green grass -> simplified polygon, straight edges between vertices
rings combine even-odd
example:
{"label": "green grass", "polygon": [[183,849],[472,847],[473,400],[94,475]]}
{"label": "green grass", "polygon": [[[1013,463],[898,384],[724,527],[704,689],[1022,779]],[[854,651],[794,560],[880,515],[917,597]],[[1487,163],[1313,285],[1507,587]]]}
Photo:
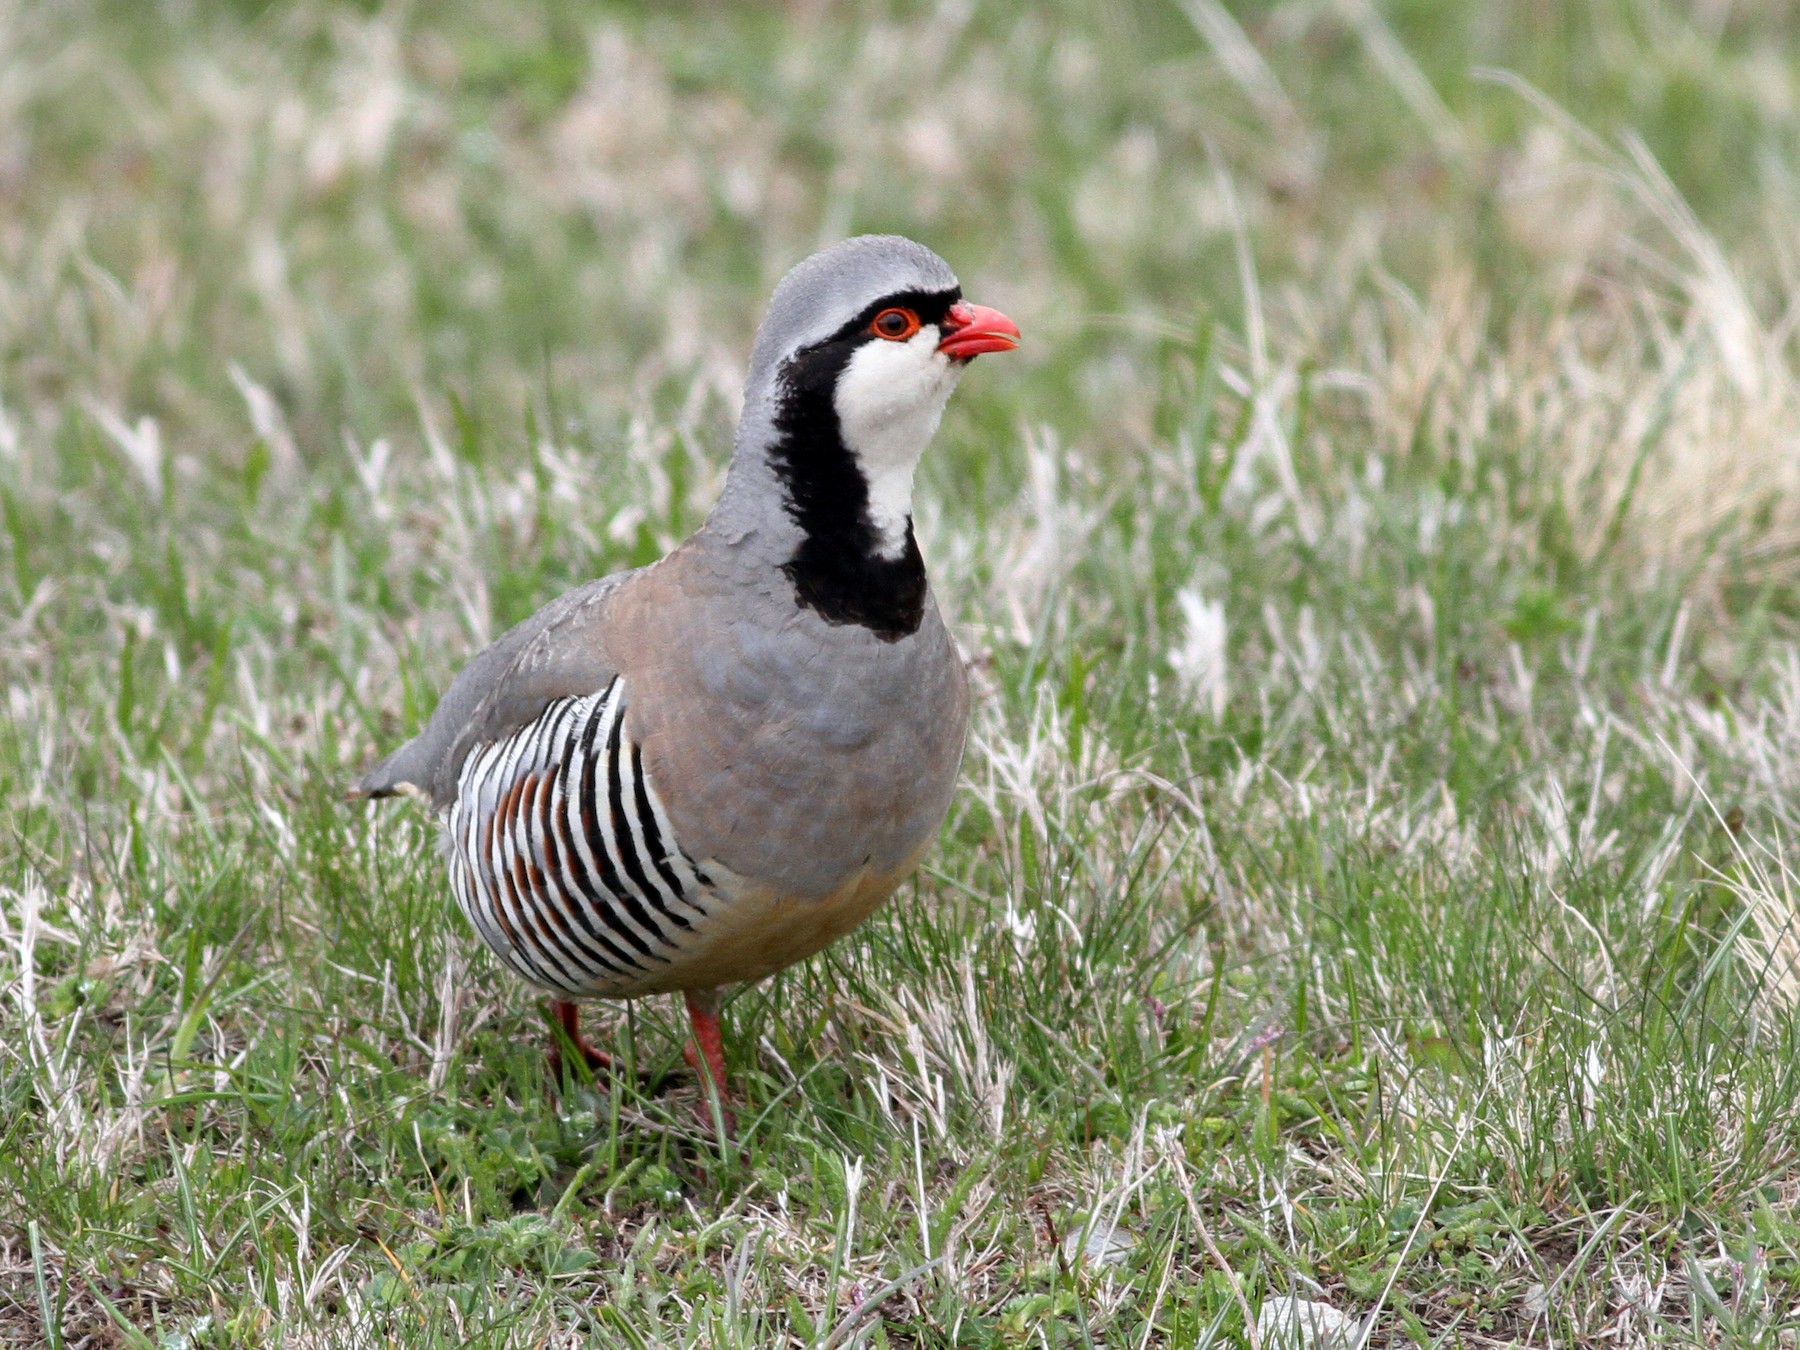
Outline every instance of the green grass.
{"label": "green grass", "polygon": [[[827,9],[243,3],[0,7],[0,1135],[0,1343],[27,1345],[1197,1346],[1277,1343],[1276,1312],[1295,1296],[1371,1322],[1370,1345],[1791,1345],[1800,1330],[1800,949],[1793,878],[1800,768],[1799,38],[1781,4],[1211,3]],[[700,521],[719,487],[744,357],[769,286],[816,243],[870,228],[918,236],[1026,330],[1027,349],[968,378],[922,474],[921,539],[980,686],[963,790],[920,878],[851,940],[731,1001],[725,1017],[742,1147],[722,1149],[696,1122],[694,1090],[548,1081],[541,1010],[454,918],[424,815],[343,803],[343,785],[420,721],[467,653],[565,587],[655,557]],[[658,1000],[588,1015],[649,1071],[679,1063],[679,1009]]]}

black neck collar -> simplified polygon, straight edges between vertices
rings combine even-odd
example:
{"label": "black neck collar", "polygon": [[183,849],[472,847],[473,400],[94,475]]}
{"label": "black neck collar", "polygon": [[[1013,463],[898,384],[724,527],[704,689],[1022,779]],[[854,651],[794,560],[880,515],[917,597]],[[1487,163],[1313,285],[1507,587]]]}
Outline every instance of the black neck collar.
{"label": "black neck collar", "polygon": [[797,601],[829,623],[862,625],[884,641],[896,641],[917,631],[923,620],[927,591],[926,573],[909,516],[902,548],[891,558],[881,553],[881,537],[871,518],[868,481],[843,436],[835,405],[837,382],[856,349],[871,338],[866,330],[875,313],[896,303],[914,306],[928,323],[938,321],[958,296],[948,295],[887,297],[825,341],[798,352],[784,364],[778,377],[781,388],[769,461],[786,492],[785,510],[801,531],[801,540],[782,570],[794,587]]}

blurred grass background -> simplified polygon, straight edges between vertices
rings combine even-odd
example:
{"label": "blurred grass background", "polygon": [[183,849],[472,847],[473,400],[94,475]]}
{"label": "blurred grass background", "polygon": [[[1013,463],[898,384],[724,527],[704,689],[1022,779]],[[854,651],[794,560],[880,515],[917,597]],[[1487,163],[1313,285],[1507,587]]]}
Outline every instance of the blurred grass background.
{"label": "blurred grass background", "polygon": [[[1800,770],[1800,418],[1794,381],[1800,289],[1800,32],[1781,3],[1398,4],[1361,0],[914,7],[12,3],[0,5],[0,1151],[0,1337],[18,1345],[1275,1345],[1299,1299],[1393,1344],[1791,1344],[1800,1274],[1794,1111],[1800,960],[1789,859]],[[739,1156],[694,1128],[692,1095],[547,1083],[538,1011],[451,916],[425,819],[342,804],[342,783],[419,721],[466,653],[573,582],[656,557],[701,520],[719,485],[749,339],[773,281],[815,246],[864,229],[916,236],[1026,330],[1026,350],[967,379],[922,474],[921,538],[983,691],[962,794],[927,873],[856,939],[734,1001],[726,1035],[747,1134]],[[672,1008],[597,1015],[646,1064],[676,1060]]]}

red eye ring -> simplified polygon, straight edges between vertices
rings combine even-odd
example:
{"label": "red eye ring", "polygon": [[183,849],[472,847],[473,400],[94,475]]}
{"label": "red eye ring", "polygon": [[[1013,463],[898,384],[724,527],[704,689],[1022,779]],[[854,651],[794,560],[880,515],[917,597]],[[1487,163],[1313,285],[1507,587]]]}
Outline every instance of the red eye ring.
{"label": "red eye ring", "polygon": [[908,309],[895,307],[884,310],[877,314],[871,322],[869,331],[875,336],[892,341],[904,341],[915,335],[921,327],[921,322],[917,314]]}

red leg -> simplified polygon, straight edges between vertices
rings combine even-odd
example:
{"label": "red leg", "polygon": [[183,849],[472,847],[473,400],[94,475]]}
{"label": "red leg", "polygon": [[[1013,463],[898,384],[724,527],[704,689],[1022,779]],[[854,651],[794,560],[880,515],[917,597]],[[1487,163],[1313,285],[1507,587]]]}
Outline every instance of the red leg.
{"label": "red leg", "polygon": [[710,1116],[706,1106],[715,1090],[721,1105],[721,1112],[727,1132],[735,1132],[735,1118],[726,1102],[727,1086],[719,1012],[720,998],[717,990],[693,991],[685,991],[685,1000],[692,1027],[693,1039],[684,1049],[684,1056],[700,1081],[703,1097],[703,1110]]}
{"label": "red leg", "polygon": [[[579,1024],[579,1009],[576,1003],[553,999],[550,1004],[552,1015],[565,1036],[591,1072],[595,1073],[612,1068],[612,1057],[590,1045],[581,1035]],[[552,1076],[561,1077],[561,1041],[553,1035],[550,1053]]]}

